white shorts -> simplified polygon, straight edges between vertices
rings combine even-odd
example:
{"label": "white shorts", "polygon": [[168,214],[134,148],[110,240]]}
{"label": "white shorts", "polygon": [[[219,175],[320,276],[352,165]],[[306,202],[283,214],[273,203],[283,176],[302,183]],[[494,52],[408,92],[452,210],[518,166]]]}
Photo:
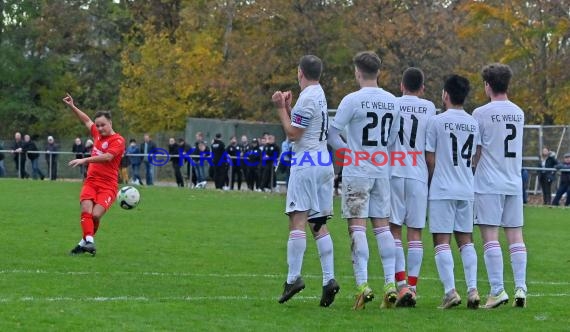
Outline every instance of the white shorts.
{"label": "white shorts", "polygon": [[390,217],[390,183],[388,179],[378,179],[357,177],[347,176],[343,176],[342,197],[342,214],[343,218],[386,218]]}
{"label": "white shorts", "polygon": [[286,214],[297,211],[308,211],[309,218],[326,217],[333,215],[333,197],[334,171],[332,166],[319,166],[299,168],[292,167],[287,189],[286,210]]}
{"label": "white shorts", "polygon": [[522,195],[487,194],[481,194],[475,193],[475,224],[481,225],[498,226],[508,228],[522,227],[524,223],[523,214],[523,204]]}
{"label": "white shorts", "polygon": [[431,233],[450,234],[454,232],[472,233],[473,229],[473,201],[459,200],[429,200],[429,228]]}
{"label": "white shorts", "polygon": [[391,193],[391,218],[390,223],[402,226],[404,224],[409,227],[421,229],[425,227],[428,197],[428,187],[427,183],[414,179],[398,177],[393,177],[390,179]]}

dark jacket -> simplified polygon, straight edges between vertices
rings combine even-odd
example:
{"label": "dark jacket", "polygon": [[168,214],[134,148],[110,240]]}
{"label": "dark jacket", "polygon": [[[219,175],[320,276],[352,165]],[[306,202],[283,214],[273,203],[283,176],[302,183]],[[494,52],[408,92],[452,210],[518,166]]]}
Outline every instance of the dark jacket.
{"label": "dark jacket", "polygon": [[225,145],[222,140],[216,139],[212,142],[211,148],[213,156],[213,163],[217,166],[225,151]]}
{"label": "dark jacket", "polygon": [[38,158],[39,157],[39,153],[29,152],[27,151],[38,151],[38,148],[34,141],[31,140],[25,144],[25,149],[27,152],[27,156],[30,160],[34,160]]}
{"label": "dark jacket", "polygon": [[[156,149],[156,145],[151,139],[147,144],[148,144],[148,148],[147,153],[150,154],[154,148],[155,149]],[[145,153],[145,142],[143,141],[140,146],[140,153]],[[144,157],[143,156],[143,161],[148,162],[148,158]]]}
{"label": "dark jacket", "polygon": [[72,151],[74,154],[75,152],[75,158],[77,159],[81,159],[84,157],[83,153],[85,149],[84,145],[82,144],[76,145],[78,144],[73,144]]}
{"label": "dark jacket", "polygon": [[561,172],[560,176],[560,180],[561,184],[570,184],[570,163],[561,163],[557,165],[556,164],[556,168],[560,170],[567,170],[563,172]]}
{"label": "dark jacket", "polygon": [[[558,163],[553,152],[551,152],[547,158],[546,157],[544,168],[555,168],[555,167]],[[545,179],[549,181],[547,182],[551,182],[554,181],[555,176],[555,172],[553,171],[548,171],[544,170],[546,171],[540,171],[538,176],[542,179],[540,180]],[[542,158],[540,158],[538,165],[538,167],[542,168]]]}

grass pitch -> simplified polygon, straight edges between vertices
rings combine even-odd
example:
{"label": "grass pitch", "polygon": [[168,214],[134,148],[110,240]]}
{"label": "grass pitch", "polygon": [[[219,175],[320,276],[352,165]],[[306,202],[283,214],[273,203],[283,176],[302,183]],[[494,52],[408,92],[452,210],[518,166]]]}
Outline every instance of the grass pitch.
{"label": "grass pitch", "polygon": [[[321,272],[314,241],[308,238],[303,270],[307,288],[284,305],[277,303],[286,275],[287,218],[283,213],[285,196],[272,194],[205,191],[160,187],[140,188],[142,200],[137,209],[126,211],[115,205],[103,219],[96,241],[98,256],[69,257],[68,253],[81,237],[78,199],[81,183],[45,182],[2,179],[0,183],[0,330],[67,331],[75,330],[104,331],[191,331],[200,330],[317,331],[380,330],[403,331],[549,331],[568,330],[570,323],[568,311],[570,279],[570,209],[525,207],[525,238],[529,256],[527,277],[529,290],[528,307],[522,310],[507,305],[495,310],[468,310],[465,305],[446,311],[435,309],[441,300],[443,290],[436,273],[431,237],[424,235],[424,259],[418,289],[418,306],[413,309],[379,310],[383,278],[375,241],[369,231],[370,260],[369,267],[370,284],[379,296],[362,311],[352,312],[354,285],[346,224],[340,217],[339,201],[335,201],[335,216],[329,225],[334,240],[336,275],[342,288],[331,308],[320,308]],[[479,291],[483,296],[489,291],[479,235],[476,230],[476,248],[479,258]],[[454,245],[456,282],[459,293],[465,298],[465,286],[460,258]],[[513,285],[508,250],[503,244],[506,288],[512,299]]]}

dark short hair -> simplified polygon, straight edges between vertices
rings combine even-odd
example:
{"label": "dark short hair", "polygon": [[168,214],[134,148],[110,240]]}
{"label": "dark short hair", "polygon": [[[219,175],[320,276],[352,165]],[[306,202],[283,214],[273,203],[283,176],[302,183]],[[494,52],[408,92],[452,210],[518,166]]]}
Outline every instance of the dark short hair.
{"label": "dark short hair", "polygon": [[312,55],[305,55],[300,59],[299,63],[299,67],[303,73],[306,78],[310,80],[317,81],[319,80],[322,73],[323,65],[321,59],[316,56]]}
{"label": "dark short hair", "polygon": [[424,74],[422,70],[418,68],[414,67],[410,67],[404,71],[402,79],[402,83],[406,90],[412,92],[416,92],[420,90],[424,83]]}
{"label": "dark short hair", "polygon": [[219,139],[223,136],[222,135],[221,133],[217,133],[216,135],[215,133],[215,138],[218,139]]}
{"label": "dark short hair", "polygon": [[503,93],[507,92],[509,84],[513,74],[511,69],[508,65],[497,63],[487,65],[483,68],[481,73],[483,80],[489,84],[491,88],[494,93]]}
{"label": "dark short hair", "polygon": [[136,139],[130,139],[130,141],[128,142],[132,143],[136,143]]}
{"label": "dark short hair", "polygon": [[451,103],[455,105],[463,105],[468,94],[470,90],[470,84],[468,79],[464,77],[454,74],[446,76],[444,86],[444,91],[448,93]]}
{"label": "dark short hair", "polygon": [[108,111],[97,111],[95,114],[94,119],[96,119],[100,117],[104,117],[108,120],[110,121],[112,119],[111,117],[111,113]]}
{"label": "dark short hair", "polygon": [[185,143],[185,139],[183,138],[179,138],[178,141],[180,143]]}
{"label": "dark short hair", "polygon": [[378,55],[371,51],[364,51],[356,54],[353,59],[353,63],[362,74],[363,78],[369,80],[377,78],[380,68],[382,62]]}

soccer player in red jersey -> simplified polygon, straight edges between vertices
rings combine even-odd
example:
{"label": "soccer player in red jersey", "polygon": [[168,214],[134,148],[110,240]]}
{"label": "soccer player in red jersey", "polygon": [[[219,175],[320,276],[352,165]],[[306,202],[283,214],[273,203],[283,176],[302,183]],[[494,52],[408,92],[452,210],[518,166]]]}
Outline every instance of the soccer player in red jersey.
{"label": "soccer player in red jersey", "polygon": [[90,164],[80,195],[81,217],[81,225],[84,235],[79,243],[69,254],[74,255],[88,253],[95,256],[96,251],[94,240],[101,219],[105,213],[115,201],[118,188],[118,177],[120,164],[125,148],[125,142],[123,137],[112,129],[111,113],[101,111],[97,112],[93,120],[74,105],[73,98],[68,94],[63,100],[89,129],[94,142],[91,157],[80,159],[75,159],[69,162],[69,166],[73,167]]}

